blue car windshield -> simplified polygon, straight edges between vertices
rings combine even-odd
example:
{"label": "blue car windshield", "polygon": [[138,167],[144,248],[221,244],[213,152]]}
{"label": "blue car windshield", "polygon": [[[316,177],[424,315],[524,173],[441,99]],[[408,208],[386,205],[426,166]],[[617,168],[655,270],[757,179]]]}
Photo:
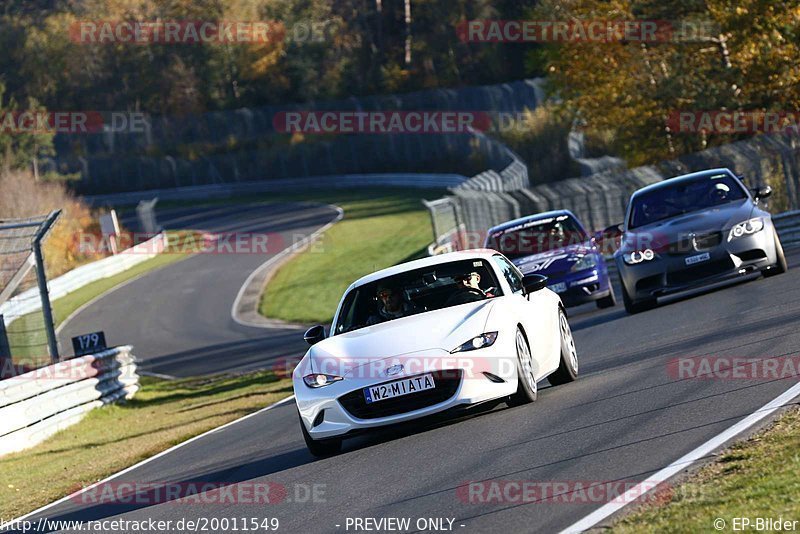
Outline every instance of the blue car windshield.
{"label": "blue car windshield", "polygon": [[542,219],[527,221],[513,227],[491,234],[487,240],[487,246],[502,253],[510,259],[514,259],[586,242],[589,238],[579,223],[572,217],[567,214]]}
{"label": "blue car windshield", "polygon": [[675,184],[662,186],[634,197],[628,225],[629,230],[635,228],[688,213],[707,209],[748,198],[746,192],[738,180],[726,173],[677,182]]}

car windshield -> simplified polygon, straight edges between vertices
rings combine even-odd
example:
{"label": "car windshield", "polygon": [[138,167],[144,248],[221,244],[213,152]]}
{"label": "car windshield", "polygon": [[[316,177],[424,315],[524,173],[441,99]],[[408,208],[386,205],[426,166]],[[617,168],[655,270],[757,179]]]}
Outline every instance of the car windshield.
{"label": "car windshield", "polygon": [[707,209],[732,202],[746,200],[747,194],[736,178],[726,173],[677,182],[673,185],[666,185],[634,197],[629,222],[629,228],[635,228],[691,212]]}
{"label": "car windshield", "polygon": [[519,225],[491,234],[487,242],[487,246],[499,251],[509,258],[513,259],[586,242],[588,238],[585,232],[577,220],[567,214],[558,216],[524,222]]}
{"label": "car windshield", "polygon": [[412,315],[420,314],[453,306],[502,296],[502,292],[492,269],[487,261],[480,259],[461,260],[409,271],[362,285],[351,290],[345,297],[334,330],[334,335]]}

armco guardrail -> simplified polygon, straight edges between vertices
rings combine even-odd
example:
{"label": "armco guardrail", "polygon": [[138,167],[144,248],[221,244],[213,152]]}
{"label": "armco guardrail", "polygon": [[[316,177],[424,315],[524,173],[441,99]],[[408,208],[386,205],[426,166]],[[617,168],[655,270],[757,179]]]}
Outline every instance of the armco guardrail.
{"label": "armco guardrail", "polygon": [[[55,300],[84,286],[95,281],[113,276],[122,272],[157,255],[162,252],[166,244],[166,234],[159,234],[150,240],[132,247],[118,254],[76,268],[63,275],[48,282],[48,288],[51,300]],[[6,325],[10,325],[15,319],[38,310],[41,305],[39,299],[33,297],[39,289],[32,288],[10,299],[0,306],[0,313],[3,317]]]}
{"label": "armco guardrail", "polygon": [[59,431],[77,422],[87,413],[97,407],[124,399],[132,398],[139,388],[135,359],[129,346],[123,346],[61,362],[4,380],[0,382],[0,456],[33,446]]}
{"label": "armco guardrail", "polygon": [[436,189],[454,187],[466,181],[468,177],[456,174],[418,173],[394,173],[390,174],[373,174],[343,175],[263,181],[251,181],[235,183],[224,183],[127,192],[87,196],[83,198],[93,205],[113,204],[116,206],[136,203],[157,198],[161,201],[202,199],[213,198],[218,199],[251,194],[318,189],[346,189],[360,187],[396,187],[425,189],[430,188]]}
{"label": "armco guardrail", "polygon": [[781,240],[782,245],[785,247],[800,245],[800,210],[796,210],[783,213],[773,216],[773,220]]}

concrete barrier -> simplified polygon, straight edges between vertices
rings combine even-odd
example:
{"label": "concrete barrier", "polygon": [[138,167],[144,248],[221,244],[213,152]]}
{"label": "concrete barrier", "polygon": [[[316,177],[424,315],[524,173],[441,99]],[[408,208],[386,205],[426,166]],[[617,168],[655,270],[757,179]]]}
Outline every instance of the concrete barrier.
{"label": "concrete barrier", "polygon": [[136,361],[129,346],[123,346],[61,362],[0,381],[0,456],[33,446],[59,431],[77,422],[92,409],[121,400],[132,398],[139,388]]}

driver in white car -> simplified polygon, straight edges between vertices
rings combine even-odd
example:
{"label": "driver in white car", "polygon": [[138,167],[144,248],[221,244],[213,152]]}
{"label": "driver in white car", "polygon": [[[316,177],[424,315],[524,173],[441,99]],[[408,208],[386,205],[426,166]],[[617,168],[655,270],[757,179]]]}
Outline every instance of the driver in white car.
{"label": "driver in white car", "polygon": [[382,322],[407,316],[417,312],[416,306],[404,300],[401,292],[393,288],[382,285],[378,287],[375,298],[379,301],[377,314],[370,316],[366,325],[374,325]]}

